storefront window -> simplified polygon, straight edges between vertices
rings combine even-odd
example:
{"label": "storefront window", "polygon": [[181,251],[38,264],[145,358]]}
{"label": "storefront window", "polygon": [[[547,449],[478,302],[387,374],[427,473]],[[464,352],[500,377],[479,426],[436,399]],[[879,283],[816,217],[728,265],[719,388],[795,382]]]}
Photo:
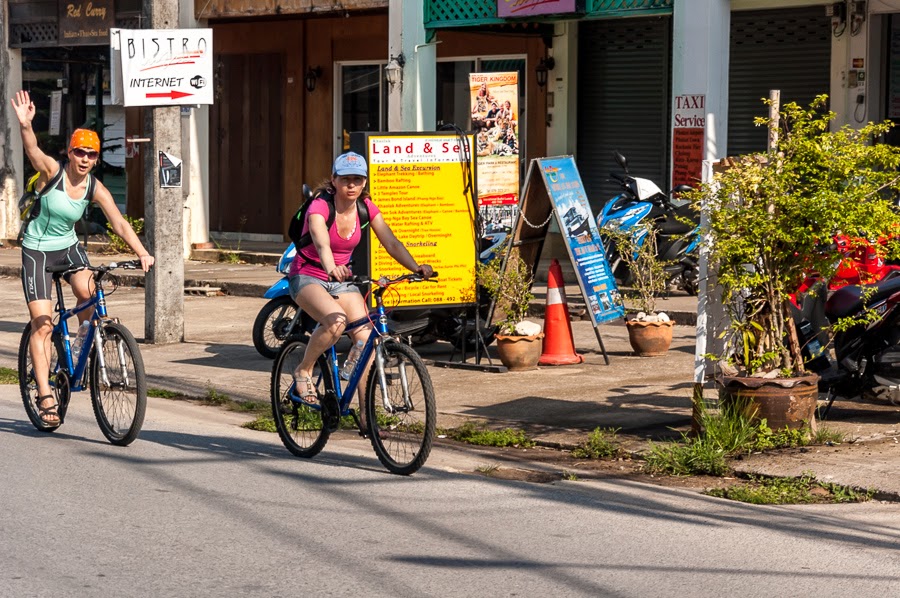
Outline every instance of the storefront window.
{"label": "storefront window", "polygon": [[336,153],[341,153],[350,149],[350,132],[374,132],[387,130],[387,89],[383,72],[383,64],[340,65],[341,103],[341,132],[336,149]]}
{"label": "storefront window", "polygon": [[519,115],[517,121],[519,125],[519,147],[524,147],[527,134],[525,114],[525,75],[526,61],[524,57],[502,58],[462,59],[439,61],[437,67],[436,115],[438,128],[447,124],[455,124],[465,131],[472,131],[471,115],[472,103],[468,77],[471,72],[518,72]]}

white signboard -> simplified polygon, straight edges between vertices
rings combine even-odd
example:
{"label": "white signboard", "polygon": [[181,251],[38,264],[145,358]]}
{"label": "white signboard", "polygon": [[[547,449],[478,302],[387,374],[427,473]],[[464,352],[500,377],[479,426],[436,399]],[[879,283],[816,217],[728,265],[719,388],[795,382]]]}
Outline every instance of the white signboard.
{"label": "white signboard", "polygon": [[121,69],[114,77],[114,101],[120,99],[119,90],[125,106],[163,106],[213,104],[213,60],[212,29],[144,30],[111,29],[111,44],[113,71],[120,65]]}
{"label": "white signboard", "polygon": [[55,136],[60,134],[61,108],[62,94],[62,90],[56,90],[51,92],[51,102],[50,117],[49,134]]}

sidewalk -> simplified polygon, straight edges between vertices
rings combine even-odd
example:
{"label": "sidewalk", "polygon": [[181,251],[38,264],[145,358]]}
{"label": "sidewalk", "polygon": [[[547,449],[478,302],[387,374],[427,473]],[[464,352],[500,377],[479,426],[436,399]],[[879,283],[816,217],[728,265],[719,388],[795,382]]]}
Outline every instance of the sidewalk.
{"label": "sidewalk", "polygon": [[[660,358],[632,357],[625,327],[619,322],[598,327],[611,363],[605,365],[591,322],[573,317],[572,327],[576,350],[586,358],[584,364],[542,368],[528,372],[497,374],[457,368],[431,367],[439,406],[438,426],[451,427],[467,421],[484,421],[493,426],[521,428],[544,445],[571,447],[585,440],[594,427],[617,428],[628,450],[645,450],[650,439],[676,438],[690,427],[695,331],[692,325],[677,325],[671,350]],[[251,328],[256,315],[265,302],[261,293],[279,278],[273,265],[185,262],[186,287],[218,287],[229,295],[187,294],[185,298],[185,344],[141,346],[150,386],[202,397],[212,388],[240,401],[267,401],[272,362],[258,355],[252,345]],[[779,454],[754,455],[738,465],[748,472],[796,476],[811,469],[822,480],[860,487],[876,488],[888,496],[900,496],[900,408],[859,402],[836,401],[827,426],[856,441],[835,447],[816,447]],[[19,280],[20,250],[4,248],[0,252],[0,295],[8,300],[0,304],[0,364],[14,368],[21,326],[26,322]],[[141,288],[141,274],[122,277],[123,287],[110,298],[110,310],[141,338],[144,330],[144,296]],[[661,309],[678,314],[676,320],[695,317],[696,299],[682,295],[661,300]],[[448,343],[436,343],[418,348],[423,357],[434,362],[447,362],[452,351]],[[566,286],[570,312],[577,315],[583,308],[578,287]],[[116,257],[91,254],[92,263],[108,263]],[[542,285],[534,288],[541,304],[546,291]],[[493,346],[489,354],[498,363]]]}

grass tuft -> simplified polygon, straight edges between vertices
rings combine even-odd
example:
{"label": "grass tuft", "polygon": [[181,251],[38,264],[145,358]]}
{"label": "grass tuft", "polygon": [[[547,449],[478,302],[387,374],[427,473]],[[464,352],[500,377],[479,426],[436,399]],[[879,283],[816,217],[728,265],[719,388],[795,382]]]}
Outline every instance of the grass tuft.
{"label": "grass tuft", "polygon": [[683,476],[700,474],[721,476],[729,472],[728,458],[736,455],[779,448],[804,446],[811,441],[808,429],[793,429],[771,430],[764,419],[756,424],[748,418],[746,406],[736,403],[722,405],[718,411],[711,411],[705,404],[700,403],[700,419],[702,432],[696,439],[683,434],[681,440],[660,444],[652,444],[644,468],[648,472]]}
{"label": "grass tuft", "polygon": [[810,472],[804,472],[799,478],[750,476],[748,485],[711,489],[705,493],[709,495],[752,504],[780,505],[787,504],[831,503],[866,502],[874,496],[874,491],[859,491],[849,487],[831,483],[816,482],[814,475]]}
{"label": "grass tuft", "polygon": [[259,414],[255,420],[244,423],[241,427],[257,431],[276,433],[277,431],[276,425],[274,419],[269,415]]}
{"label": "grass tuft", "polygon": [[591,432],[587,440],[572,450],[572,454],[575,458],[582,459],[593,459],[614,458],[619,457],[625,454],[623,450],[619,447],[616,441],[616,436],[619,429],[614,429],[610,428],[602,429],[598,427]]}
{"label": "grass tuft", "polygon": [[4,367],[0,367],[0,384],[18,384],[19,380],[17,370],[10,368]]}
{"label": "grass tuft", "polygon": [[523,430],[507,428],[500,430],[491,430],[482,425],[478,426],[471,422],[467,422],[461,426],[446,431],[446,436],[452,439],[470,444],[482,446],[529,448],[535,446],[534,441],[529,438]]}

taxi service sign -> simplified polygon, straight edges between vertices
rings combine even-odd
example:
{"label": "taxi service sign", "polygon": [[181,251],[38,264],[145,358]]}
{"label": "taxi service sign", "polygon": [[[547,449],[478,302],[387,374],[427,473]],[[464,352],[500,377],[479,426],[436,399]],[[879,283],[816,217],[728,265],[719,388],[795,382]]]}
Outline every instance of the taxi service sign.
{"label": "taxi service sign", "polygon": [[163,106],[213,104],[213,60],[212,29],[144,30],[112,29],[111,34],[111,46],[113,57],[113,67],[121,66],[119,81],[125,106]]}

